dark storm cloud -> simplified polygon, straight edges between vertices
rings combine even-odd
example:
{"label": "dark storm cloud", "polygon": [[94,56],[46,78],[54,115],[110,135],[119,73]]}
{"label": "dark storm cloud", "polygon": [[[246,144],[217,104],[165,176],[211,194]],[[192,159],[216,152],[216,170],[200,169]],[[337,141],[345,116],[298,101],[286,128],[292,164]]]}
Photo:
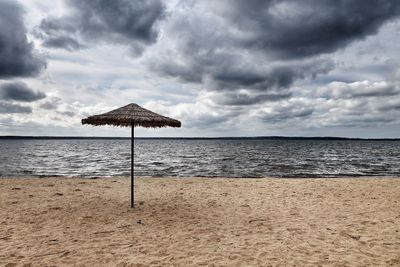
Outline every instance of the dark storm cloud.
{"label": "dark storm cloud", "polygon": [[290,93],[281,94],[277,93],[273,94],[274,93],[268,94],[259,94],[251,95],[243,93],[232,94],[226,93],[225,93],[212,98],[215,103],[222,105],[238,106],[245,105],[250,105],[268,102],[273,102],[289,98],[293,95]]}
{"label": "dark storm cloud", "polygon": [[28,42],[26,35],[27,31],[23,22],[23,13],[22,9],[16,1],[1,0],[0,3],[0,78],[20,77],[27,76],[34,76],[40,73],[40,72],[45,66],[45,61],[37,55],[35,53],[32,43]]}
{"label": "dark storm cloud", "polygon": [[400,101],[396,102],[398,103],[385,103],[381,106],[378,109],[378,110],[383,112],[394,111],[400,111]]}
{"label": "dark storm cloud", "polygon": [[13,83],[8,83],[0,84],[0,99],[7,100],[12,100],[24,102],[31,102],[39,100],[45,98],[46,96],[44,93],[35,91],[28,87],[25,83],[21,82],[11,82]]}
{"label": "dark storm cloud", "polygon": [[244,70],[237,70],[233,67],[223,70],[225,69],[214,70],[214,73],[210,73],[209,75],[212,79],[215,89],[227,89],[229,90],[237,88],[249,88],[262,91],[271,89],[272,88],[288,88],[298,79],[303,79],[307,77],[314,77],[319,74],[326,73],[333,68],[333,64],[329,61],[321,61],[318,60],[310,62],[303,62],[291,65],[273,66],[268,69],[259,68],[260,70],[255,69],[250,66]]}
{"label": "dark storm cloud", "polygon": [[246,37],[242,38],[238,45],[264,50],[268,52],[273,51],[275,56],[282,58],[295,58],[332,52],[345,46],[351,42],[365,37],[372,34],[376,34],[379,28],[387,21],[399,16],[400,10],[400,2],[389,0],[302,0],[266,1],[243,1],[239,0],[233,1],[224,1],[224,8],[216,12],[228,19],[232,26],[237,28],[237,30],[246,33]]}
{"label": "dark storm cloud", "polygon": [[297,80],[307,78],[313,78],[318,75],[326,73],[333,69],[334,65],[332,61],[319,59],[275,64],[273,63],[258,66],[257,62],[249,62],[245,64],[246,59],[233,55],[211,54],[192,56],[186,55],[184,63],[180,62],[175,62],[171,59],[166,61],[151,62],[150,68],[163,75],[174,77],[178,77],[185,82],[200,83],[206,83],[208,88],[214,90],[250,89],[260,91],[270,90],[276,88],[288,88]]}
{"label": "dark storm cloud", "polygon": [[278,123],[278,124],[289,120],[298,119],[303,119],[307,117],[309,117],[313,114],[315,109],[311,107],[299,105],[295,105],[286,107],[283,108],[279,107],[274,110],[273,112],[269,113],[261,114],[260,118],[264,121],[270,123]]}
{"label": "dark storm cloud", "polygon": [[23,105],[9,103],[3,102],[0,101],[0,114],[4,114],[19,113],[32,113],[32,108],[27,106],[21,106]]}
{"label": "dark storm cloud", "polygon": [[[151,69],[165,76],[176,77],[185,82],[204,84],[207,90],[218,90],[235,91],[243,89],[257,91],[262,100],[264,92],[279,89],[285,92],[299,80],[312,79],[319,75],[327,73],[335,67],[328,54],[344,48],[351,43],[377,33],[380,27],[387,22],[398,17],[400,12],[400,2],[385,0],[351,0],[335,1],[325,0],[241,1],[211,1],[195,2],[190,8],[184,7],[181,11],[173,13],[168,19],[165,29],[166,40],[172,40],[167,48],[160,44],[161,53],[156,54],[149,64]],[[246,102],[250,105],[259,102],[254,99]]]}
{"label": "dark storm cloud", "polygon": [[73,9],[73,13],[67,16],[59,18],[47,18],[42,21],[36,33],[36,35],[44,40],[44,45],[48,47],[61,48],[69,50],[77,50],[88,45],[93,45],[95,40],[110,42],[129,44],[135,52],[139,52],[147,45],[156,41],[158,34],[157,22],[164,16],[164,6],[160,0],[139,0],[135,1],[123,0],[94,0],[88,1],[72,0],[68,0],[67,3]]}
{"label": "dark storm cloud", "polygon": [[75,39],[68,36],[56,36],[49,38],[44,40],[44,41],[43,45],[47,47],[56,48],[62,48],[67,50],[70,51],[78,50],[85,47],[84,45],[80,43],[76,40]]}

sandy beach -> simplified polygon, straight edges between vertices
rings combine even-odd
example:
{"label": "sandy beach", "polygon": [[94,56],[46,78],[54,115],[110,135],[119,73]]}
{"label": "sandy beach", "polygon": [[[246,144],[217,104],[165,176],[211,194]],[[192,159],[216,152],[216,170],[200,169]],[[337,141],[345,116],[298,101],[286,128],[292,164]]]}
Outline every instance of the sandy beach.
{"label": "sandy beach", "polygon": [[282,179],[267,178],[263,179],[157,178],[138,178],[136,184],[136,208],[130,209],[129,178],[113,178],[89,179],[65,178],[0,178],[0,266],[217,266],[301,266],[314,265],[337,266],[400,266],[400,178]]}

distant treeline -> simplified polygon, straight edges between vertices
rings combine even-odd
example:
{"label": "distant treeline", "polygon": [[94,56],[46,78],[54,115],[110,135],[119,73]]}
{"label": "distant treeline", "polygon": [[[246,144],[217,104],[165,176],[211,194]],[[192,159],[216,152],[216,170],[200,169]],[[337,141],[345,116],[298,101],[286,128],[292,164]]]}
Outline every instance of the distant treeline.
{"label": "distant treeline", "polygon": [[[256,136],[252,137],[135,137],[135,139],[148,139],[155,140],[159,139],[164,140],[330,140],[334,141],[347,140],[355,140],[378,141],[400,141],[400,138],[358,138],[336,137],[325,136],[321,137],[299,137],[277,136]],[[128,140],[132,138],[128,137],[98,137],[88,136],[90,137],[82,136],[0,136],[0,140],[3,139],[13,139],[17,140],[22,139],[30,139],[47,140],[51,139],[60,140]]]}

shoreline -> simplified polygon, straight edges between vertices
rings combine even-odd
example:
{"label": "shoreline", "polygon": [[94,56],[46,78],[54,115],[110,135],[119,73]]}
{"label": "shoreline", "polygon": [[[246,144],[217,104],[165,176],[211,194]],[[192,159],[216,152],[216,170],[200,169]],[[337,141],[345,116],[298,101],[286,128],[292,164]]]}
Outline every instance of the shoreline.
{"label": "shoreline", "polygon": [[400,179],[395,177],[325,178],[180,178],[136,178],[135,190],[136,208],[130,209],[130,180],[126,177],[115,177],[94,179],[53,177],[49,178],[20,177],[16,178],[0,178],[0,265],[12,264],[53,265],[137,266],[144,265],[176,265],[180,266],[203,265],[231,266],[302,265],[400,265]]}

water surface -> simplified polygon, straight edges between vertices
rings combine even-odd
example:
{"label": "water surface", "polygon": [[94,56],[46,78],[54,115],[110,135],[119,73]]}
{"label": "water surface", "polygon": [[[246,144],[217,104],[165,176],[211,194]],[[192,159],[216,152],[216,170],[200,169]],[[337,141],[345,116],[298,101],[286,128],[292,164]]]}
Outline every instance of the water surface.
{"label": "water surface", "polygon": [[[136,139],[135,144],[135,173],[139,176],[178,176],[187,177],[196,176],[219,177],[312,177],[362,176],[400,176],[400,141],[335,140],[276,140],[252,139],[220,140]],[[130,176],[131,140],[106,140],[80,139],[62,140],[46,139],[42,140],[30,139],[13,140],[3,139],[0,143],[0,176],[66,176],[77,177]]]}

